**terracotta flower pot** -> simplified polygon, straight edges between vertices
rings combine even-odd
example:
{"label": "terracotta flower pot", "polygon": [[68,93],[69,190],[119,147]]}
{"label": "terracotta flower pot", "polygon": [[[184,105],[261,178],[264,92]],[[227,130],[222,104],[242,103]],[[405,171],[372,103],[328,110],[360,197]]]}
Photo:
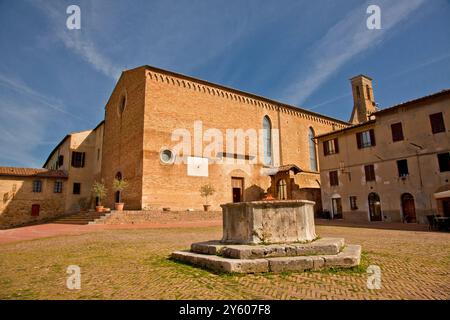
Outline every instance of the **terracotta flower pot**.
{"label": "terracotta flower pot", "polygon": [[103,212],[104,206],[97,206],[95,207],[96,211],[97,212]]}
{"label": "terracotta flower pot", "polygon": [[209,211],[209,209],[210,205],[203,205],[204,209],[204,211]]}
{"label": "terracotta flower pot", "polygon": [[118,211],[123,211],[124,205],[124,203],[115,203],[115,210]]}

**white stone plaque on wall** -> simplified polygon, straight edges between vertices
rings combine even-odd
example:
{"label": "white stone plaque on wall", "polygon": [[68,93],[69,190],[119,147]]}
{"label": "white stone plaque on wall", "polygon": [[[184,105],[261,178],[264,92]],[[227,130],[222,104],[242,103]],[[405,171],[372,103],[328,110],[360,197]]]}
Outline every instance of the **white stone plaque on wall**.
{"label": "white stone plaque on wall", "polygon": [[189,156],[188,158],[187,156],[187,175],[189,176],[208,177],[208,158],[197,157],[193,157]]}

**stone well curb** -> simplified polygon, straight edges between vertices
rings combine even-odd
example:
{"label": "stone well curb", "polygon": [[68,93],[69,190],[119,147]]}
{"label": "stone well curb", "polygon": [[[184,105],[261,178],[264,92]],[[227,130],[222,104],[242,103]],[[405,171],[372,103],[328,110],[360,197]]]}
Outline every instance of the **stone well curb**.
{"label": "stone well curb", "polygon": [[238,273],[254,273],[271,272],[276,273],[292,271],[318,270],[324,268],[340,267],[347,268],[353,267],[359,265],[361,254],[361,245],[347,245],[340,253],[333,255],[297,256],[276,257],[272,258],[254,259],[239,259],[227,258],[209,254],[202,254],[185,251],[176,251],[172,253],[171,257],[176,260],[212,270],[217,272]]}

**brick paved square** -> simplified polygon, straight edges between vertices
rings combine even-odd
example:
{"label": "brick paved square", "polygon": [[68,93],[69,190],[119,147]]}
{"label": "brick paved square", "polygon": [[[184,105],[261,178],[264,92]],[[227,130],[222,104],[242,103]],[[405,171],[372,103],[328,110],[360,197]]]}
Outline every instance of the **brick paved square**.
{"label": "brick paved square", "polygon": [[[354,270],[339,270],[296,273],[238,275],[217,274],[169,260],[168,256],[173,250],[189,249],[189,243],[221,238],[221,226],[188,228],[97,230],[93,232],[75,235],[61,235],[48,238],[0,244],[0,299],[450,299],[450,234],[424,231],[406,231],[318,225],[317,232],[324,237],[344,237],[348,243],[362,244],[363,250],[362,266]],[[367,275],[365,269],[369,263],[382,267],[382,289],[370,290],[366,288]],[[66,288],[67,270],[68,265],[78,265],[81,269],[81,290],[70,290]]]}

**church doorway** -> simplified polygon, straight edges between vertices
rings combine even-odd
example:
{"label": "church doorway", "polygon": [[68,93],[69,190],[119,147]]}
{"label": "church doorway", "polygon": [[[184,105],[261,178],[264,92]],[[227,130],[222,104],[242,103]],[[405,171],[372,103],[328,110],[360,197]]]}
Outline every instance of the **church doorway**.
{"label": "church doorway", "polygon": [[232,184],[232,195],[233,203],[236,203],[244,201],[243,200],[244,179],[245,178],[236,177],[232,177],[231,186]]}

